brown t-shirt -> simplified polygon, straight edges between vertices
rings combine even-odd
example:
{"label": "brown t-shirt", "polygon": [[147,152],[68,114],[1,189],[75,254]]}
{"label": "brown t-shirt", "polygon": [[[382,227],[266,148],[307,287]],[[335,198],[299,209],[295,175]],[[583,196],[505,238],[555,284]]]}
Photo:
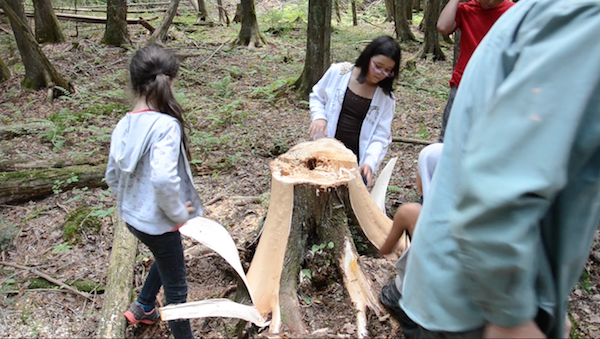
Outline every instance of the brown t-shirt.
{"label": "brown t-shirt", "polygon": [[335,138],[344,143],[344,145],[355,153],[358,160],[359,156],[359,138],[362,125],[371,103],[371,100],[357,95],[348,88],[345,94],[339,119],[336,131]]}

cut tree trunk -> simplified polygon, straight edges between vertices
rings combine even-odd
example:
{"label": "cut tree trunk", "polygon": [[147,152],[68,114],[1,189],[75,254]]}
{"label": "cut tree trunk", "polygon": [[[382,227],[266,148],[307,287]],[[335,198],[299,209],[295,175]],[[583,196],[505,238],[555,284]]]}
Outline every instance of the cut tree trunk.
{"label": "cut tree trunk", "polygon": [[95,166],[83,165],[60,168],[55,168],[44,170],[27,171],[17,172],[0,172],[0,204],[19,202],[42,198],[56,192],[77,188],[89,187],[87,188],[106,187],[106,183],[103,180],[106,169],[106,165]]}
{"label": "cut tree trunk", "polygon": [[[378,315],[381,309],[371,290],[369,281],[362,273],[355,243],[357,238],[365,238],[376,248],[382,245],[393,223],[376,205],[361,179],[355,155],[336,139],[324,138],[315,141],[299,144],[270,164],[272,179],[270,204],[261,237],[247,275],[250,288],[258,311],[264,316],[272,314],[270,332],[274,333],[287,332],[294,336],[308,335],[308,331],[303,321],[303,314],[298,302],[298,280],[301,271],[310,269],[312,285],[329,285],[343,281],[348,297],[348,307],[354,308],[357,319],[357,336],[363,337],[368,335],[367,306]],[[349,226],[355,218],[360,225],[358,232]],[[399,252],[406,249],[400,245]]]}
{"label": "cut tree trunk", "polygon": [[47,58],[38,44],[29,25],[26,20],[22,3],[18,0],[0,0],[0,6],[9,18],[14,35],[25,70],[25,76],[22,83],[25,88],[36,89],[51,87],[54,97],[67,94],[73,91],[72,85],[58,73],[54,67]]}
{"label": "cut tree trunk", "polygon": [[159,27],[152,34],[148,40],[146,44],[151,44],[155,42],[165,42],[167,39],[169,29],[177,12],[177,9],[179,4],[179,0],[172,0],[163,18]]}
{"label": "cut tree trunk", "polygon": [[259,47],[265,43],[264,39],[260,33],[255,11],[254,0],[241,0],[241,28],[237,39],[233,43],[233,45],[238,45],[252,47]]}
{"label": "cut tree trunk", "polygon": [[134,268],[138,242],[136,237],[128,230],[125,223],[118,215],[116,207],[113,219],[114,233],[110,259],[110,264],[107,278],[106,291],[104,297],[100,320],[98,325],[97,338],[126,338],[125,331],[127,323],[127,319],[121,315],[128,307],[131,302],[132,298],[134,274]]}

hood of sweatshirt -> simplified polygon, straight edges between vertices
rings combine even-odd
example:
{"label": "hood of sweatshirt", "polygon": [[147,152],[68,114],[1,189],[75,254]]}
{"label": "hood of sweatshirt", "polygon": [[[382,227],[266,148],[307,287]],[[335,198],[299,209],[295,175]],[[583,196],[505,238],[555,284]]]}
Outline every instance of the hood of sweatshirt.
{"label": "hood of sweatshirt", "polygon": [[132,173],[135,169],[140,159],[149,149],[149,144],[154,138],[153,134],[157,130],[152,127],[158,123],[164,123],[175,118],[168,115],[154,111],[142,111],[138,112],[128,113],[120,120],[112,134],[113,142],[111,152],[118,168],[122,171],[128,173]]}

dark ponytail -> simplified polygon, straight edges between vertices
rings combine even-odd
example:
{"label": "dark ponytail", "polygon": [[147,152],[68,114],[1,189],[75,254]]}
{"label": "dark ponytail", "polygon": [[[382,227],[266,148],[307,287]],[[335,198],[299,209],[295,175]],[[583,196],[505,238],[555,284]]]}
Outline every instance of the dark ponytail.
{"label": "dark ponytail", "polygon": [[173,95],[171,86],[178,73],[179,64],[175,55],[159,45],[153,44],[142,48],[135,52],[130,63],[130,73],[132,88],[136,95],[145,97],[148,106],[162,113],[167,114],[175,118],[180,122],[182,135],[182,142],[185,148],[187,159],[191,159],[190,151],[188,145],[187,134],[190,130],[190,125],[183,119],[183,108],[177,101]]}

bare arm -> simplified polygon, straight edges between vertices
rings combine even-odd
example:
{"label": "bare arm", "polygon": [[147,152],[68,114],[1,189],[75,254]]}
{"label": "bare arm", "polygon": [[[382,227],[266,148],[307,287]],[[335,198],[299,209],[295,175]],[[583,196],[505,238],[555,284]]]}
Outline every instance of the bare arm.
{"label": "bare arm", "polygon": [[444,8],[441,13],[438,19],[437,24],[437,29],[441,34],[448,35],[455,31],[457,25],[456,20],[456,16],[460,0],[450,0]]}

